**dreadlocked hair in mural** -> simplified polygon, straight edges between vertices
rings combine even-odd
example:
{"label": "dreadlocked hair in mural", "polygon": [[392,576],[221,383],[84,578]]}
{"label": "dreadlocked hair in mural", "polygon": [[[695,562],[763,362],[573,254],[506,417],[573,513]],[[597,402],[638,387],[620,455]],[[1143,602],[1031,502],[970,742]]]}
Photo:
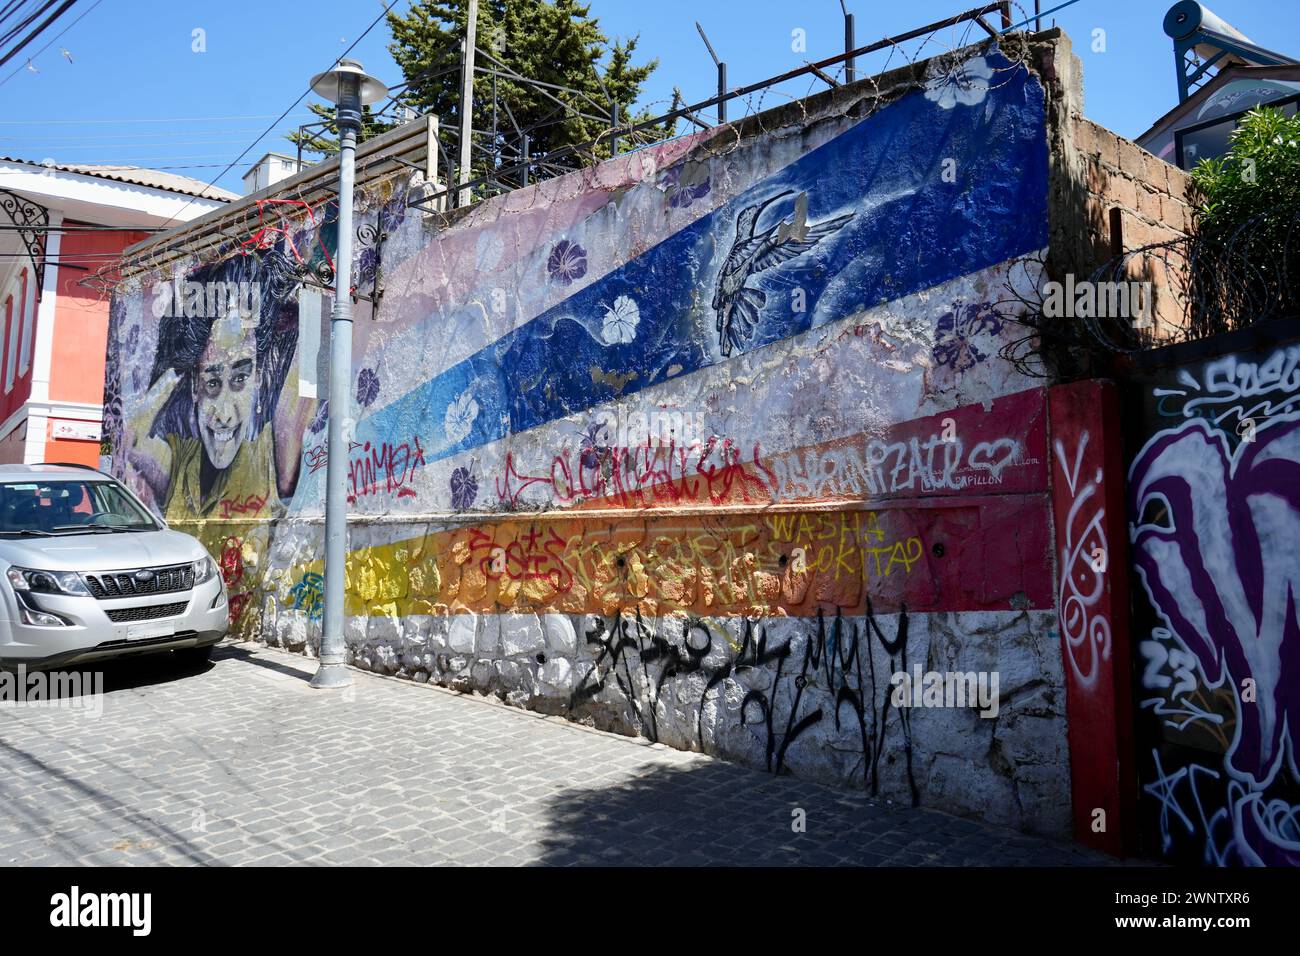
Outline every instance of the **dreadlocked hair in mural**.
{"label": "dreadlocked hair in mural", "polygon": [[[198,269],[184,277],[186,288],[223,289],[240,301],[251,301],[251,321],[256,322],[255,338],[257,366],[256,399],[251,429],[255,435],[273,418],[276,402],[291,366],[298,339],[297,311],[293,304],[301,283],[299,272],[292,260],[278,247],[239,255]],[[198,364],[218,319],[223,317],[214,308],[192,308],[178,296],[175,307],[160,320],[157,349],[149,381],[151,387],[171,369],[180,377],[180,383],[153,422],[149,436],[198,437],[198,429],[193,398]]]}
{"label": "dreadlocked hair in mural", "polygon": [[[101,458],[112,457],[113,462],[111,466],[114,476],[120,479],[124,476],[125,460],[119,462],[114,454],[115,449],[121,444],[124,422],[121,389],[121,361],[118,348],[108,348],[106,357],[104,397],[100,449]],[[110,300],[109,315],[109,342],[119,342],[124,324],[125,300],[116,296]]]}

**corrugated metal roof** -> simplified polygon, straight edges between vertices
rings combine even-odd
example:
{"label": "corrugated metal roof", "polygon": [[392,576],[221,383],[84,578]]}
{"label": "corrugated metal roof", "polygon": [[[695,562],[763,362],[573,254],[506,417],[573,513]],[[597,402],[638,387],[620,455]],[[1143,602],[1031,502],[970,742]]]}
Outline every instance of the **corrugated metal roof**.
{"label": "corrugated metal roof", "polygon": [[216,187],[210,186],[200,180],[159,170],[130,166],[81,164],[40,163],[18,157],[0,156],[0,160],[92,176],[218,201],[227,202],[240,198],[238,194]]}

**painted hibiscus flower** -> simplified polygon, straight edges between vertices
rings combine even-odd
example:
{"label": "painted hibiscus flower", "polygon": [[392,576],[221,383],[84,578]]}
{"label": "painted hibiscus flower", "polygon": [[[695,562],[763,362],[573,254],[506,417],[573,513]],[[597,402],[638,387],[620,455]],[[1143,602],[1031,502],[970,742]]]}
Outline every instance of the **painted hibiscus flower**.
{"label": "painted hibiscus flower", "polygon": [[944,70],[938,60],[931,68],[935,71],[926,82],[925,98],[946,110],[952,109],[957,105],[973,106],[983,102],[992,85],[993,70],[984,57],[977,56]]}
{"label": "painted hibiscus flower", "polygon": [[466,438],[470,433],[479,411],[479,406],[469,393],[464,393],[449,405],[445,413],[444,426],[445,432],[449,441],[454,444]]}
{"label": "painted hibiscus flower", "polygon": [[380,381],[376,372],[372,369],[367,367],[362,369],[358,375],[356,393],[357,402],[364,407],[368,407],[376,400],[380,387]]}
{"label": "painted hibiscus flower", "polygon": [[635,338],[640,316],[638,304],[629,296],[620,296],[615,299],[612,307],[607,310],[603,320],[602,337],[606,345],[625,344],[632,342]]}
{"label": "painted hibiscus flower", "polygon": [[585,275],[587,271],[587,253],[583,247],[566,239],[561,239],[553,248],[548,259],[547,268],[550,275],[564,285],[568,285]]}
{"label": "painted hibiscus flower", "polygon": [[700,199],[709,194],[711,187],[711,181],[706,167],[700,164],[687,164],[683,163],[673,167],[665,173],[664,184],[669,194],[668,205],[673,208],[687,208]]}
{"label": "painted hibiscus flower", "polygon": [[586,429],[580,442],[580,461],[583,468],[595,470],[608,455],[610,440],[608,426],[598,423],[591,425]]}
{"label": "painted hibiscus flower", "polygon": [[466,467],[457,467],[450,476],[450,490],[453,507],[459,511],[468,510],[472,505],[477,495],[477,481]]}
{"label": "painted hibiscus flower", "polygon": [[382,231],[388,234],[395,232],[405,219],[407,207],[407,198],[404,193],[395,197],[381,209],[379,216],[380,227]]}
{"label": "painted hibiscus flower", "polygon": [[940,318],[937,324],[932,356],[938,365],[950,367],[954,372],[965,372],[987,358],[987,352],[980,348],[977,340],[982,336],[988,340],[988,347],[996,343],[991,340],[1002,330],[1003,321],[990,303],[979,303],[968,305],[958,304],[953,310]]}

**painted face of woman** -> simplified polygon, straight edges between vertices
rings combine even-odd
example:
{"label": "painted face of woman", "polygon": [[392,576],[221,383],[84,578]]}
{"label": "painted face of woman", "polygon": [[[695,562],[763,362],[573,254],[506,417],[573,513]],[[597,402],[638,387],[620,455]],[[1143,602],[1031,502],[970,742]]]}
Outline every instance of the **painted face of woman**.
{"label": "painted face of woman", "polygon": [[221,469],[229,467],[252,427],[257,377],[256,328],[241,320],[236,311],[213,323],[206,347],[200,358],[196,372],[194,391],[195,407],[201,439],[211,466]]}

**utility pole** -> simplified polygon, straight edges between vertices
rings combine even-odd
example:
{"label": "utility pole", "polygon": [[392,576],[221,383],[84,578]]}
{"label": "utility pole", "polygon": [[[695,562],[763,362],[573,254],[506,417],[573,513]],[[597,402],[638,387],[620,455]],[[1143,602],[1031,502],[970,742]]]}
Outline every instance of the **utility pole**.
{"label": "utility pole", "polygon": [[[462,87],[460,103],[460,139],[458,181],[462,187],[471,179],[472,154],[473,86],[475,65],[478,0],[468,0],[468,15],[462,64]],[[463,187],[459,192],[457,205],[463,207],[470,203],[470,190]]]}
{"label": "utility pole", "polygon": [[348,539],[347,518],[347,460],[353,425],[351,415],[352,327],[351,273],[356,139],[361,126],[361,106],[383,99],[389,93],[380,81],[365,74],[360,62],[340,59],[335,69],[314,76],[311,83],[314,93],[336,104],[336,123],[340,137],[337,236],[334,298],[331,317],[327,448],[324,611],[318,670],[310,682],[313,688],[339,688],[353,683],[346,667],[344,628],[345,569]]}

